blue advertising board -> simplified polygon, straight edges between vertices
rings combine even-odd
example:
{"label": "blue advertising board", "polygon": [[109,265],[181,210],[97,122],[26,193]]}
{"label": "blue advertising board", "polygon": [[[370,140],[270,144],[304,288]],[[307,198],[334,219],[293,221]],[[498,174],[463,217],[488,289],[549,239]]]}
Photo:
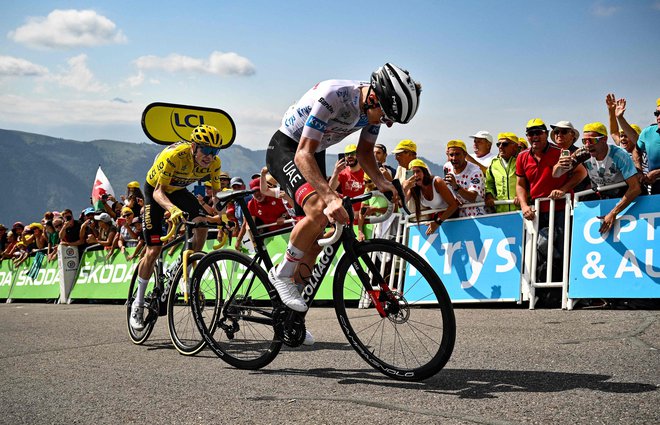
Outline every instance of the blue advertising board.
{"label": "blue advertising board", "polygon": [[569,298],[660,298],[660,250],[658,246],[660,219],[658,207],[660,203],[660,195],[638,197],[635,202],[620,214],[611,229],[603,235],[599,234],[600,218],[610,212],[620,199],[582,202],[575,206],[572,235],[572,254],[569,278]]}
{"label": "blue advertising board", "polygon": [[[464,219],[445,221],[434,234],[426,236],[427,225],[414,225],[409,228],[408,246],[424,257],[434,269],[442,280],[452,301],[520,301],[520,294],[522,255],[523,220],[519,211]],[[417,273],[415,269],[407,267],[404,284],[404,290],[407,301],[416,301],[426,292],[423,288],[413,287],[409,294],[406,290],[406,283],[410,286],[416,281]]]}

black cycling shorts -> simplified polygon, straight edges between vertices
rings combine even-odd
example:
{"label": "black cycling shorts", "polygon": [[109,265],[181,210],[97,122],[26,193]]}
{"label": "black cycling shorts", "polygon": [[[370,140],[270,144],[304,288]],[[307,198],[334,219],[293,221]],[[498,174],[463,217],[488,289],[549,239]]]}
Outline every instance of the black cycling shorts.
{"label": "black cycling shorts", "polygon": [[[161,205],[153,199],[153,193],[155,188],[148,183],[144,184],[144,212],[142,220],[145,241],[148,246],[159,246],[163,244],[159,238],[165,234],[163,227],[163,219],[165,211]],[[181,189],[167,194],[168,199],[176,206],[188,214],[187,220],[191,220],[197,217],[205,214],[205,212],[194,195],[186,189]]]}
{"label": "black cycling shorts", "polygon": [[[267,150],[266,161],[266,165],[270,173],[277,181],[286,192],[295,202],[295,211],[298,216],[303,216],[304,212],[302,207],[307,199],[316,191],[305,179],[297,167],[294,162],[294,157],[298,147],[297,142],[278,130],[273,136]],[[327,179],[325,165],[325,150],[320,152],[315,153],[315,159],[323,177]]]}

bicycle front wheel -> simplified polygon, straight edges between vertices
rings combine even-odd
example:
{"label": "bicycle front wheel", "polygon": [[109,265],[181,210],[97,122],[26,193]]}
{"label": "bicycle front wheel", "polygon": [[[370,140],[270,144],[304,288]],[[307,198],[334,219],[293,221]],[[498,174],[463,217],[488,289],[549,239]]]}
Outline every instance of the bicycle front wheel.
{"label": "bicycle front wheel", "polygon": [[[252,264],[251,258],[237,251],[221,250],[209,253],[199,262],[193,274],[191,293],[192,308],[196,323],[208,345],[216,355],[234,367],[245,369],[259,369],[269,364],[278,354],[282,344],[275,335],[273,324],[273,312],[279,301],[265,271],[257,264]],[[218,313],[211,318],[203,313],[208,310],[214,310]]]}
{"label": "bicycle front wheel", "polygon": [[[178,268],[173,280],[172,286],[169,291],[167,308],[168,324],[168,331],[172,342],[179,353],[186,355],[194,355],[203,350],[206,344],[196,325],[192,312],[190,300],[191,287],[184,279],[183,274],[183,266]],[[214,316],[217,312],[214,308],[204,309],[204,314],[208,323],[214,323]],[[190,255],[188,259],[189,265],[201,260],[205,254],[201,252],[197,252]],[[210,283],[219,282],[217,269],[212,267],[210,271],[217,279],[210,279]],[[189,266],[189,282],[192,278],[193,268]],[[219,288],[210,288],[214,291],[219,291]]]}
{"label": "bicycle front wheel", "polygon": [[455,339],[455,319],[450,299],[441,280],[430,265],[418,254],[401,244],[387,240],[374,239],[356,244],[355,251],[359,259],[359,265],[371,282],[366,282],[370,290],[366,291],[351,258],[344,256],[337,266],[333,286],[336,313],[341,327],[352,346],[368,364],[388,376],[399,380],[418,381],[432,376],[442,369],[449,359],[453,350]]}

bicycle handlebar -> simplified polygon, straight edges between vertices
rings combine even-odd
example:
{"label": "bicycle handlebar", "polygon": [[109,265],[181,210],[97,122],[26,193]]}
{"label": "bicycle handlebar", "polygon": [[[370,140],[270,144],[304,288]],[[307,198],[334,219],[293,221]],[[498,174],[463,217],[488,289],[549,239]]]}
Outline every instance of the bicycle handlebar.
{"label": "bicycle handlebar", "polygon": [[[367,194],[351,199],[357,202],[368,199],[374,196],[384,196],[388,201],[388,210],[380,216],[376,217],[370,219],[371,224],[375,224],[386,221],[393,214],[394,206],[392,202],[393,195],[390,191],[384,194],[378,191],[372,191]],[[341,237],[345,224],[337,225],[337,223],[333,223],[334,230],[334,234],[327,238],[321,239],[317,242],[319,246],[324,247],[332,245],[338,241]],[[397,190],[403,209],[410,216],[410,212],[405,205],[405,196],[404,198],[402,187],[398,179],[391,181]],[[323,210],[324,214],[326,214],[326,209]]]}

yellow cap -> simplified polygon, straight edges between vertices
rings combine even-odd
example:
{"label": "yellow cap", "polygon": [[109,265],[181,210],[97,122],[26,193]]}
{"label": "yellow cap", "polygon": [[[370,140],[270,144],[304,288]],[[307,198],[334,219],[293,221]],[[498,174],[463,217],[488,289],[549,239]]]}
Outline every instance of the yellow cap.
{"label": "yellow cap", "polygon": [[[642,130],[639,126],[635,124],[631,124],[631,127],[635,130],[638,135],[640,135]],[[660,102],[660,99],[659,100]]]}
{"label": "yellow cap", "polygon": [[130,208],[125,206],[121,209],[121,213],[122,215],[128,213],[129,213],[133,214],[133,210]]}
{"label": "yellow cap", "polygon": [[450,140],[447,144],[447,149],[453,147],[460,148],[466,152],[467,152],[466,145],[462,140],[455,139],[457,140]]}
{"label": "yellow cap", "polygon": [[357,145],[353,144],[349,144],[351,145],[346,146],[344,150],[344,154],[356,152],[357,148]]}
{"label": "yellow cap", "polygon": [[132,181],[127,184],[128,189],[129,188],[139,188],[140,186],[139,182],[137,181]]}
{"label": "yellow cap", "polygon": [[33,228],[38,228],[43,231],[43,225],[41,223],[35,222],[29,225],[30,228],[35,229]]}
{"label": "yellow cap", "polygon": [[414,167],[426,168],[428,171],[428,166],[420,159],[413,159],[409,164],[408,168],[410,171]]}
{"label": "yellow cap", "polygon": [[537,128],[541,128],[547,130],[547,128],[544,122],[539,118],[534,118],[529,120],[526,126],[526,129]]}
{"label": "yellow cap", "polygon": [[607,130],[604,124],[600,122],[596,122],[592,123],[589,123],[583,126],[583,133],[590,132],[595,132],[600,134],[603,136],[607,136]]}
{"label": "yellow cap", "polygon": [[498,134],[498,140],[505,139],[518,143],[518,138],[514,133],[510,132],[503,132]]}
{"label": "yellow cap", "polygon": [[526,137],[518,137],[517,140],[518,144],[519,144],[525,148],[528,148],[528,144],[526,139],[524,138]]}
{"label": "yellow cap", "polygon": [[411,140],[405,139],[407,140],[402,140],[400,141],[392,152],[396,154],[405,151],[410,151],[415,153],[417,152],[417,148],[416,143]]}
{"label": "yellow cap", "polygon": [[660,98],[658,98],[656,102],[656,107],[660,107]]}

